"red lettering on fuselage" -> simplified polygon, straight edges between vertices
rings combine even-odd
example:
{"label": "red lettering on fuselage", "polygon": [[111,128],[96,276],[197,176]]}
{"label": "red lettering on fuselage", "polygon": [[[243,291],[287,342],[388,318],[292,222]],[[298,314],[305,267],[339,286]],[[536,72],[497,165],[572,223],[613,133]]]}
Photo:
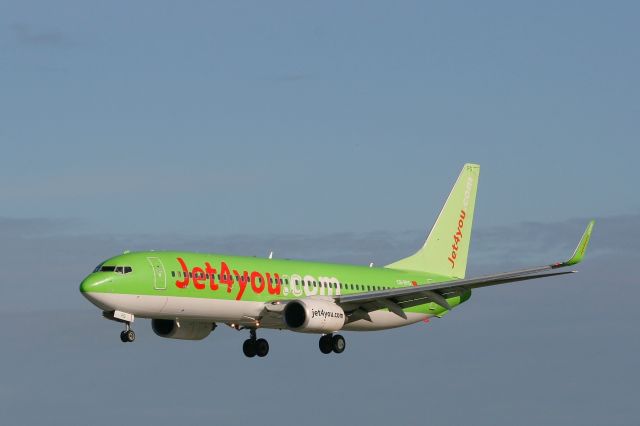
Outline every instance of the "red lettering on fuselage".
{"label": "red lettering on fuselage", "polygon": [[274,272],[274,277],[272,280],[270,273],[266,272],[266,277],[268,286],[268,290],[269,294],[273,295],[276,294],[280,294],[281,288],[281,284],[279,276],[279,274],[275,273]]}
{"label": "red lettering on fuselage", "polygon": [[251,274],[251,284],[252,290],[256,293],[261,293],[263,292],[265,287],[264,278],[262,274],[254,270]]}
{"label": "red lettering on fuselage", "polygon": [[209,262],[205,262],[205,272],[209,277],[211,290],[216,290],[218,289],[218,285],[215,281],[216,268],[212,268],[212,267],[210,263]]}
{"label": "red lettering on fuselage", "polygon": [[176,286],[179,288],[185,288],[188,286],[189,282],[189,271],[186,264],[182,258],[177,258],[177,259],[180,264],[181,268],[184,278],[184,280],[180,281],[181,280],[176,281]]}
{"label": "red lettering on fuselage", "polygon": [[231,276],[230,270],[227,264],[223,261],[221,262],[220,277],[220,283],[222,284],[226,284],[227,286],[227,293],[231,293],[233,284],[233,279]]}
{"label": "red lettering on fuselage", "polygon": [[198,267],[194,267],[192,270],[192,275],[194,287],[199,290],[201,290],[205,288],[205,284],[201,283],[205,279],[204,275],[204,271],[202,268]]}
{"label": "red lettering on fuselage", "polygon": [[233,272],[235,276],[236,276],[238,280],[239,290],[237,297],[236,295],[236,300],[240,300],[242,297],[247,286],[247,284],[249,280],[249,275],[247,271],[244,271],[242,275],[239,274],[237,270],[234,269]]}
{"label": "red lettering on fuselage", "polygon": [[235,300],[241,300],[249,286],[254,294],[260,294],[267,290],[270,295],[279,295],[282,291],[282,280],[278,274],[269,272],[263,273],[256,271],[239,271],[235,269],[231,270],[229,266],[225,261],[221,261],[220,266],[220,272],[217,276],[217,269],[212,267],[211,262],[205,262],[204,267],[196,266],[190,269],[182,258],[178,257],[177,260],[180,266],[178,277],[184,279],[177,279],[175,283],[177,288],[186,289],[192,280],[195,289],[203,291],[206,287],[206,280],[209,279],[209,286],[210,290],[215,291],[219,290],[219,284],[227,285],[226,292],[231,293],[233,289],[234,281],[238,283],[238,290]]}

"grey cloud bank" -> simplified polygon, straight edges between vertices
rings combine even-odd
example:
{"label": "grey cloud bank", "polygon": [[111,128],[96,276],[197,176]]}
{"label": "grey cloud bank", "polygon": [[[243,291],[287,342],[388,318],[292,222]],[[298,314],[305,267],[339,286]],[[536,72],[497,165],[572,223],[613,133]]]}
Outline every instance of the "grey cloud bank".
{"label": "grey cloud bank", "polygon": [[58,30],[53,30],[39,31],[33,30],[30,26],[23,23],[16,23],[10,26],[16,38],[16,39],[21,45],[34,46],[59,46],[65,44],[67,41],[64,33]]}
{"label": "grey cloud bank", "polygon": [[[173,234],[145,235],[117,235],[93,234],[80,231],[82,225],[71,220],[25,219],[0,218],[0,260],[6,283],[18,283],[0,302],[0,311],[18,311],[51,308],[65,309],[78,307],[77,286],[83,277],[98,263],[125,250],[185,250],[243,255],[267,256],[272,249],[277,257],[360,264],[367,265],[372,262],[379,267],[414,252],[423,242],[426,231],[346,233],[307,235],[230,235],[184,236]],[[475,228],[470,252],[469,275],[490,272],[563,260],[570,255],[587,223],[587,218],[557,223],[525,223],[514,226],[495,228]],[[640,253],[634,234],[630,229],[639,229],[640,215],[598,218],[586,268],[603,257],[615,259],[609,268],[626,258],[637,259]],[[617,277],[615,268],[611,273],[613,277]]]}
{"label": "grey cloud bank", "polygon": [[[587,261],[581,265],[579,275],[478,290],[469,302],[439,321],[376,333],[348,333],[348,350],[339,357],[320,356],[315,337],[287,332],[263,331],[273,347],[269,358],[257,362],[243,358],[239,346],[246,335],[221,326],[204,342],[179,342],[154,337],[147,321],[135,322],[138,339],[134,345],[122,345],[118,340],[119,326],[103,319],[77,292],[78,281],[100,260],[126,249],[183,249],[265,255],[273,248],[278,256],[382,264],[406,254],[422,243],[423,232],[269,236],[216,236],[187,239],[168,235],[109,236],[80,234],[72,222],[0,219],[3,292],[0,314],[3,322],[0,403],[1,417],[13,423],[41,424],[43,420],[71,423],[111,424],[125,418],[129,423],[158,425],[215,423],[237,425],[273,418],[284,423],[326,424],[328,418],[354,423],[443,424],[532,425],[536,424],[633,425],[639,420],[638,397],[638,301],[637,266],[640,253],[632,232],[640,223],[640,214],[598,219]],[[587,220],[577,220],[565,223],[523,224],[513,227],[476,229],[471,256],[474,272],[492,271],[561,259],[570,254]]]}

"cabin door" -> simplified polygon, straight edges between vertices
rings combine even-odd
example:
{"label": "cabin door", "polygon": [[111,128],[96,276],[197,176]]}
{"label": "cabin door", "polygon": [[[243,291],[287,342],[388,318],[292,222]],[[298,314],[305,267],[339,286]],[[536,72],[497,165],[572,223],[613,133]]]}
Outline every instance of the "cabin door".
{"label": "cabin door", "polygon": [[148,260],[153,270],[154,276],[154,289],[159,290],[165,290],[167,287],[167,279],[164,267],[160,259],[156,257],[148,257]]}

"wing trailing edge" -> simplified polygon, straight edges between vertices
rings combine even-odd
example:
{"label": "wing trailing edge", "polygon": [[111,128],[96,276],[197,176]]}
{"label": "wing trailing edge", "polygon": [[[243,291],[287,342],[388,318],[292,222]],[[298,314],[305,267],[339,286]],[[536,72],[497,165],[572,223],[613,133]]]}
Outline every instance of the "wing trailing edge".
{"label": "wing trailing edge", "polygon": [[[477,288],[569,274],[577,271],[566,271],[556,272],[552,270],[574,265],[582,261],[586,252],[595,222],[590,221],[573,254],[568,260],[552,264],[474,278],[454,280],[431,284],[420,284],[416,286],[341,296],[335,298],[336,303],[340,304],[346,311],[353,310],[374,310],[387,308],[391,306],[395,309],[388,309],[398,314],[396,306],[408,307],[429,302],[433,302],[448,310],[450,308],[446,300],[440,293],[450,290],[468,290]],[[382,300],[387,300],[397,306],[390,305]],[[370,308],[378,306],[374,309]]]}

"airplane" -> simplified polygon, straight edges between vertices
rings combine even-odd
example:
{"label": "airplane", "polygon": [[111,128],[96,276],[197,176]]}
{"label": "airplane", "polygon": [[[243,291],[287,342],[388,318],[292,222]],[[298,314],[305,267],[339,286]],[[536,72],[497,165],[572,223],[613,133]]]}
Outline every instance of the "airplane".
{"label": "airplane", "polygon": [[265,357],[270,349],[266,339],[257,337],[258,329],[276,329],[319,334],[319,349],[323,354],[342,353],[347,345],[340,331],[370,331],[394,328],[442,317],[470,298],[473,290],[477,288],[570,274],[575,270],[556,271],[582,262],[595,222],[590,221],[573,255],[566,261],[508,272],[469,278],[465,278],[480,167],[476,164],[465,164],[423,246],[413,254],[383,267],[378,267],[279,259],[235,256],[219,254],[167,251],[124,252],[101,263],[80,284],[80,293],[102,311],[105,318],[125,324],[120,336],[121,342],[134,342],[135,334],[131,326],[136,317],[150,319],[153,331],[160,337],[189,340],[203,340],[221,323],[237,330],[248,330],[250,337],[243,342],[243,353],[248,357]]}

